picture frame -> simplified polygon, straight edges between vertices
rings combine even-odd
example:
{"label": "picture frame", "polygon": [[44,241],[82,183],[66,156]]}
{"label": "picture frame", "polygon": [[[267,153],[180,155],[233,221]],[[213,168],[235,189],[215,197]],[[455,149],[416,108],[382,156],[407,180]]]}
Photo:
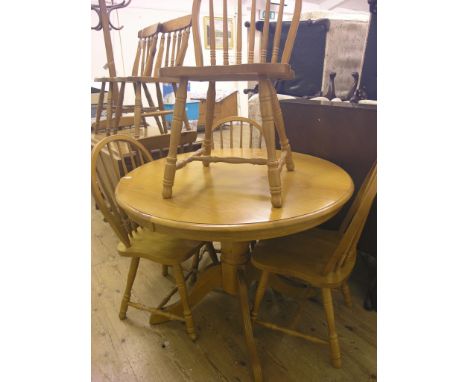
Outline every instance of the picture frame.
{"label": "picture frame", "polygon": [[[219,50],[223,49],[223,17],[215,17],[215,49]],[[205,49],[210,49],[210,23],[209,16],[205,16],[203,19],[204,41],[204,45]],[[227,19],[228,29],[228,49],[233,49],[234,45],[234,26],[232,17]]]}

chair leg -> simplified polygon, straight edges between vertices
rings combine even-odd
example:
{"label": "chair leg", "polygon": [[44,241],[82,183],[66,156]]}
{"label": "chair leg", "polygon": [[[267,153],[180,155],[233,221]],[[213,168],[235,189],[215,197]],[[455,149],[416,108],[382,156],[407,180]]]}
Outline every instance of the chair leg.
{"label": "chair leg", "polygon": [[272,105],[275,124],[278,134],[282,151],[287,151],[286,160],[286,167],[288,171],[294,171],[294,163],[292,157],[292,153],[290,144],[285,131],[284,120],[279,102],[276,91],[270,80],[269,83],[269,87],[271,94]]}
{"label": "chair leg", "polygon": [[183,308],[183,314],[185,319],[186,329],[188,334],[190,338],[194,341],[196,340],[196,335],[193,320],[192,313],[189,305],[187,291],[185,282],[181,266],[178,264],[173,266],[173,269],[177,287],[179,292],[180,297]]}
{"label": "chair leg", "polygon": [[197,275],[199,266],[200,259],[203,253],[199,250],[198,252],[193,255],[193,259],[191,268],[193,272],[190,281],[193,283],[195,283],[197,279]]}
{"label": "chair leg", "polygon": [[331,361],[333,366],[337,368],[341,368],[341,358],[339,344],[335,326],[334,313],[332,296],[330,288],[322,288],[322,294],[323,304],[326,316],[328,327],[329,342]]}
{"label": "chair leg", "polygon": [[167,275],[168,277],[168,266],[166,265],[162,265],[162,276],[166,277]]}
{"label": "chair leg", "polygon": [[260,106],[263,123],[263,130],[266,148],[268,157],[267,161],[268,171],[268,175],[271,197],[271,202],[273,206],[278,208],[282,206],[281,185],[279,163],[276,157],[275,142],[275,127],[271,100],[272,96],[270,89],[269,80],[265,78],[260,80],[259,85],[259,92]]}
{"label": "chair leg", "polygon": [[255,321],[257,318],[260,305],[265,293],[268,282],[269,272],[265,271],[262,271],[262,272],[259,283],[258,284],[256,293],[254,303],[252,310],[251,315],[252,320]]}
{"label": "chair leg", "polygon": [[342,284],[341,289],[345,304],[348,308],[351,308],[352,306],[352,301],[350,289],[347,281],[344,281]]}
{"label": "chair leg", "polygon": [[206,249],[211,259],[213,264],[218,264],[219,262],[217,254],[212,242],[208,242],[206,245]]}
{"label": "chair leg", "polygon": [[126,318],[126,314],[128,309],[128,304],[130,300],[131,292],[132,287],[135,279],[139,264],[140,258],[136,257],[131,259],[131,262],[128,274],[126,287],[123,298],[122,298],[120,310],[119,314],[119,318],[122,320]]}
{"label": "chair leg", "polygon": [[182,80],[178,89],[174,109],[172,127],[170,137],[170,143],[168,155],[166,161],[163,183],[163,193],[162,191],[163,198],[167,199],[172,197],[172,188],[174,181],[176,169],[177,155],[177,148],[179,144],[181,135],[181,130],[182,126],[187,94],[187,80]]}

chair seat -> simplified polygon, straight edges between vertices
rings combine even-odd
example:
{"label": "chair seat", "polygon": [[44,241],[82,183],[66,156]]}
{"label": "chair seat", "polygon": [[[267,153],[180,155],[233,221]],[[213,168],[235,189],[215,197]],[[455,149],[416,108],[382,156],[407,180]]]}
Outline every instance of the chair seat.
{"label": "chair seat", "polygon": [[117,248],[120,255],[128,257],[139,257],[148,259],[164,265],[173,265],[178,264],[186,260],[194,254],[203,244],[202,242],[181,239],[162,233],[150,231],[146,229],[138,228],[135,233],[130,247],[127,249],[123,243],[119,243]]}
{"label": "chair seat", "polygon": [[257,64],[250,64],[227,65],[195,67],[183,66],[161,68],[159,71],[159,80],[162,82],[180,82],[181,77],[194,81],[242,81],[257,80],[261,77],[273,79],[281,79],[285,80],[294,78],[294,73],[289,64],[255,63]]}
{"label": "chair seat", "polygon": [[316,287],[337,287],[348,277],[354,266],[354,261],[348,264],[337,272],[328,273],[325,277],[322,273],[328,260],[333,253],[339,242],[340,238],[339,233],[335,231],[319,229],[315,229],[284,237],[261,241],[255,246],[252,257],[252,264],[259,269],[274,273],[297,278],[303,280]]}

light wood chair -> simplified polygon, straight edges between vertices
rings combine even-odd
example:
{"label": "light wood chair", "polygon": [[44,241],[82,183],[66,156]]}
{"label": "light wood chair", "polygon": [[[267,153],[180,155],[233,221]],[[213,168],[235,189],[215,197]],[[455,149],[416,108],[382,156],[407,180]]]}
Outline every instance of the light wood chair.
{"label": "light wood chair", "polygon": [[[91,182],[93,196],[98,207],[120,240],[117,248],[119,255],[132,258],[124,294],[121,304],[119,317],[125,320],[128,306],[143,310],[166,317],[172,320],[177,320],[185,322],[187,332],[192,340],[197,339],[191,311],[188,301],[185,281],[192,275],[193,269],[184,277],[181,263],[193,256],[198,260],[200,248],[206,243],[189,240],[184,240],[165,234],[140,227],[132,221],[128,217],[119,207],[115,199],[114,191],[119,179],[133,169],[145,163],[152,161],[152,157],[142,144],[127,135],[113,135],[105,138],[95,145],[92,151],[91,168]],[[161,302],[155,309],[130,300],[131,292],[141,258],[150,260],[168,267],[172,267],[176,282],[176,286]],[[183,318],[165,311],[164,307],[170,299],[178,290],[183,306]]]}
{"label": "light wood chair", "polygon": [[[318,228],[285,237],[260,242],[255,246],[252,257],[252,264],[262,271],[251,315],[253,322],[265,327],[308,340],[314,343],[329,345],[332,364],[337,368],[341,367],[341,358],[339,344],[335,326],[331,288],[341,288],[346,305],[351,308],[351,295],[347,281],[356,263],[357,245],[377,191],[377,170],[374,164],[359,191],[338,231],[331,231]],[[276,325],[270,322],[258,320],[259,307],[267,286],[270,273],[294,278],[302,281],[311,287],[320,288],[328,326],[328,341],[312,336],[301,333],[291,328]]]}
{"label": "light wood chair", "polygon": [[[99,133],[102,129],[101,118],[104,107],[104,96],[106,84],[110,83],[106,109],[106,123],[104,127],[107,136],[116,132],[122,127],[129,126],[133,119],[134,132],[133,136],[137,139],[146,139],[141,130],[141,125],[146,129],[148,125],[146,119],[150,117],[154,118],[160,134],[168,134],[167,122],[165,116],[172,113],[172,110],[165,110],[158,76],[160,67],[172,67],[182,65],[187,50],[192,20],[191,14],[162,23],[158,23],[147,27],[138,32],[138,42],[136,54],[132,70],[132,76],[124,77],[107,77],[94,79],[97,82],[101,82],[100,94],[96,112],[96,120],[92,126],[94,133]],[[132,84],[135,92],[135,100],[134,105],[123,105],[126,84]],[[155,84],[155,99],[154,101],[149,88],[149,84]],[[191,129],[184,110],[183,117],[187,131]],[[142,94],[142,88],[148,105],[143,108]],[[175,93],[177,89],[176,83],[171,81]],[[133,117],[124,116],[125,113],[133,113]],[[118,90],[118,98],[112,93]],[[120,84],[120,88],[115,84]]]}
{"label": "light wood chair", "polygon": [[[282,207],[280,172],[285,164],[289,172],[295,169],[288,140],[285,131],[284,123],[276,93],[271,80],[292,79],[295,74],[288,63],[291,55],[299,23],[302,1],[296,0],[288,35],[286,40],[282,45],[280,39],[283,20],[284,0],[277,5],[278,19],[273,44],[271,62],[267,62],[267,53],[269,30],[269,19],[265,20],[259,52],[260,62],[254,64],[255,38],[255,28],[250,28],[247,63],[242,63],[242,0],[237,1],[237,30],[235,64],[230,66],[229,59],[228,34],[228,17],[227,0],[222,0],[223,8],[223,58],[222,65],[217,65],[216,58],[215,33],[210,33],[210,66],[204,66],[199,27],[199,19],[201,0],[193,0],[192,20],[196,67],[180,66],[159,69],[160,79],[170,82],[175,81],[180,83],[176,96],[170,147],[163,182],[163,198],[171,198],[176,171],[192,161],[202,161],[206,168],[212,162],[267,164],[272,206]],[[266,146],[267,158],[215,158],[211,156],[213,121],[216,94],[214,85],[218,81],[258,81],[261,110],[263,122],[262,128]],[[181,130],[187,94],[187,85],[189,81],[208,81],[207,103],[204,144],[202,149],[195,152],[194,156],[178,162],[176,149]],[[209,0],[209,29],[215,32],[214,0]],[[276,157],[275,142],[275,126],[278,133],[282,152],[280,159]],[[253,26],[257,12],[257,0],[252,0],[250,21]],[[266,0],[265,11],[267,15],[273,7],[270,0]]]}
{"label": "light wood chair", "polygon": [[[213,134],[218,131],[219,133],[219,146],[222,150],[226,147],[232,148],[237,147],[242,148],[246,147],[251,148],[262,148],[262,141],[264,144],[264,140],[262,130],[262,126],[252,119],[238,116],[233,116],[220,119],[213,124],[213,128],[212,130]],[[212,139],[212,149],[216,148],[215,139]],[[224,131],[227,126],[229,131]]]}

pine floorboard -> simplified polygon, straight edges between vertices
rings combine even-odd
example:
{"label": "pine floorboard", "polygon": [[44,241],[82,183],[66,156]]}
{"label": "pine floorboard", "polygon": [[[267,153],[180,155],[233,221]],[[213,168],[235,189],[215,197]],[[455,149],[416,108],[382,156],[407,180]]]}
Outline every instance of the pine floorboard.
{"label": "pine floorboard", "polygon": [[[250,372],[237,299],[219,292],[212,292],[194,308],[193,313],[199,337],[194,344],[186,335],[183,324],[174,321],[151,327],[148,322],[148,313],[129,308],[126,320],[122,321],[117,317],[130,259],[118,257],[115,249],[118,241],[111,229],[103,220],[99,212],[92,208],[92,381],[103,381],[171,382],[182,381],[251,381]],[[366,311],[362,308],[363,284],[353,279],[351,283],[354,305],[351,310],[344,306],[340,293],[334,294],[336,320],[342,353],[343,367],[335,370],[329,362],[327,348],[260,327],[255,327],[255,337],[266,381],[376,381],[376,313]],[[143,259],[134,286],[134,298],[149,305],[156,304],[173,285],[173,280],[162,276],[160,266]],[[286,324],[297,303],[268,291],[260,312],[260,316],[281,324]],[[307,333],[325,336],[327,327],[319,300],[307,303],[297,327]]]}

